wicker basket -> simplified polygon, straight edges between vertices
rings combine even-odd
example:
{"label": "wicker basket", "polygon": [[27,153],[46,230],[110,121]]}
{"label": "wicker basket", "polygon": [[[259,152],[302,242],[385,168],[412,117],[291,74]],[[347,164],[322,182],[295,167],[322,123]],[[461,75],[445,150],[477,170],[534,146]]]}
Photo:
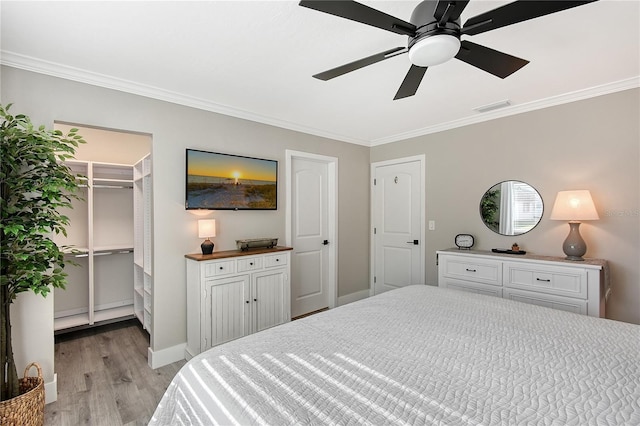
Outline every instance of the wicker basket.
{"label": "wicker basket", "polygon": [[[24,376],[20,381],[20,395],[14,398],[0,402],[0,425],[5,426],[40,426],[44,425],[44,407],[45,403],[44,382],[41,367],[35,362],[28,365],[25,370]],[[31,367],[36,367],[38,373],[38,377],[29,377],[28,373]]]}

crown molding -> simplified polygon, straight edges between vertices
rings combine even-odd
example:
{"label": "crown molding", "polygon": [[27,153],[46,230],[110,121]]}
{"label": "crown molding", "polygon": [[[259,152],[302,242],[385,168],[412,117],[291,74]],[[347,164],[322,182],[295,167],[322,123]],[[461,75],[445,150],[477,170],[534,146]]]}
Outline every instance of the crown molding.
{"label": "crown molding", "polygon": [[536,110],[573,102],[640,87],[640,76],[636,76],[631,78],[594,87],[547,98],[523,104],[515,105],[497,110],[466,117],[461,119],[393,135],[383,138],[373,140],[370,144],[371,147],[395,142],[465,126]]}
{"label": "crown molding", "polygon": [[204,99],[186,95],[156,87],[64,65],[8,51],[2,50],[0,54],[0,65],[6,66],[51,76],[128,93],[217,113],[303,133],[364,146],[370,146],[368,141],[329,132],[311,127],[299,125],[291,122],[212,102]]}
{"label": "crown molding", "polygon": [[208,111],[286,129],[312,135],[359,145],[371,147],[391,143],[509,116],[577,101],[626,90],[640,87],[640,76],[568,93],[548,98],[484,113],[480,113],[456,120],[368,141],[309,127],[240,109],[212,102],[204,99],[186,95],[160,88],[60,64],[3,50],[0,53],[0,64],[11,67],[42,74],[133,94]]}

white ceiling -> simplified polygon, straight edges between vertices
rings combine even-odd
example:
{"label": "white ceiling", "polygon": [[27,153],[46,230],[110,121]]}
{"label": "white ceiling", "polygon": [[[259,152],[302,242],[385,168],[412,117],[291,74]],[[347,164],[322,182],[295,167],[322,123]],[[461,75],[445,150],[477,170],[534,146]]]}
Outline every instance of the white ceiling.
{"label": "white ceiling", "polygon": [[[297,1],[169,1],[144,2],[40,1],[1,1],[1,63],[11,66],[117,89],[348,142],[372,146],[507,115],[640,86],[640,3],[636,0],[604,0],[467,38],[473,42],[532,61],[504,81],[455,59],[429,69],[415,97],[392,101],[410,65],[408,55],[402,55],[325,82],[310,77],[314,74],[406,43],[406,37],[298,6]],[[418,1],[362,1],[368,5],[408,21]],[[462,15],[462,21],[508,2],[500,1],[472,0]],[[476,112],[474,108],[508,99],[513,106],[484,114]]]}

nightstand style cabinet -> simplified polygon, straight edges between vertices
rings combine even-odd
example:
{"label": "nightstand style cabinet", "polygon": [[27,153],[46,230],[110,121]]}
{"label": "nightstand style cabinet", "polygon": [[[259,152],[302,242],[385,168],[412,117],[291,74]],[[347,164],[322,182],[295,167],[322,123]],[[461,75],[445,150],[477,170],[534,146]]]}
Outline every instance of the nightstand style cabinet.
{"label": "nightstand style cabinet", "polygon": [[480,251],[463,251],[452,249],[437,252],[438,262],[438,286],[499,297],[500,297],[596,317],[604,317],[606,301],[610,292],[606,261],[599,259],[587,259],[583,262],[569,261],[559,257],[526,255],[506,255]]}
{"label": "nightstand style cabinet", "polygon": [[193,254],[185,256],[187,265],[187,346],[185,355],[188,359],[214,346],[290,321],[290,247],[277,247],[269,249],[257,249],[244,252],[236,250],[219,252],[208,255]]}

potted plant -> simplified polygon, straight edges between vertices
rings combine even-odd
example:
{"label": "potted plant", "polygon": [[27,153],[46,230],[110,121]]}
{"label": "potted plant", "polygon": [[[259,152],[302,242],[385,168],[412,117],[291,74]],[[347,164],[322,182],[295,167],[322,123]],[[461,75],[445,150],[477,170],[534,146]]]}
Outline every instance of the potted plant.
{"label": "potted plant", "polygon": [[1,164],[0,181],[1,198],[0,211],[1,215],[0,232],[0,287],[1,291],[0,334],[0,372],[1,400],[6,401],[19,395],[19,383],[11,343],[10,307],[20,292],[31,291],[46,297],[53,287],[64,288],[67,275],[64,271],[65,264],[70,262],[65,258],[64,247],[60,247],[52,240],[53,234],[65,234],[69,219],[62,213],[64,208],[71,208],[72,199],[80,199],[76,177],[63,162],[74,156],[78,144],[86,142],[77,133],[77,129],[73,129],[66,135],[57,130],[46,130],[44,126],[35,127],[27,116],[21,114],[13,116],[9,113],[10,105],[0,106],[0,134],[1,138],[0,153]]}

